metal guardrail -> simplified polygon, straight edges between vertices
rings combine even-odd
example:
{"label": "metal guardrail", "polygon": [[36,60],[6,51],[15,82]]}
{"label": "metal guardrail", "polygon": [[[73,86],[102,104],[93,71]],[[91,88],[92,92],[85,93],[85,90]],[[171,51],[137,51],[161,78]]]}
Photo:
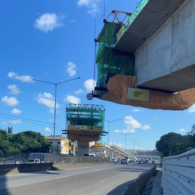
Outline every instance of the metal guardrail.
{"label": "metal guardrail", "polygon": [[195,149],[176,156],[174,156],[163,158],[162,177],[161,185],[162,185],[164,193],[164,195],[173,195],[171,194],[177,195],[175,194],[181,195],[179,194],[186,195],[190,195],[195,194]]}

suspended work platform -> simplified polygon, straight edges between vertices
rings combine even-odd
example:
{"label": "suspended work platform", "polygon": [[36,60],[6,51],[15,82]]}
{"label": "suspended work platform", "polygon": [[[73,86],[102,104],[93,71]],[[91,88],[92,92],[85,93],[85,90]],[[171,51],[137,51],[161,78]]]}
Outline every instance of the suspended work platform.
{"label": "suspended work platform", "polygon": [[69,104],[66,109],[67,125],[67,127],[68,139],[73,140],[75,140],[83,142],[87,142],[98,141],[100,140],[103,133],[104,123],[104,114],[105,110],[103,106],[102,105],[78,104]]}

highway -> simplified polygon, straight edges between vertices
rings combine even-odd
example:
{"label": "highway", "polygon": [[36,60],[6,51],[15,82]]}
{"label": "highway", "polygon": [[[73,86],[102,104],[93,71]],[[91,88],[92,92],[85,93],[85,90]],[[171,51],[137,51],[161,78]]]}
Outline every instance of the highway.
{"label": "highway", "polygon": [[141,173],[146,171],[153,166],[150,164],[145,165],[140,165],[133,163],[127,165],[116,164],[92,167],[62,170],[49,171],[43,172],[29,173],[5,176],[0,176],[0,195],[39,195],[53,195],[57,194],[59,195],[63,194],[70,195],[88,195],[86,194],[95,195],[123,195],[131,181],[138,177]]}

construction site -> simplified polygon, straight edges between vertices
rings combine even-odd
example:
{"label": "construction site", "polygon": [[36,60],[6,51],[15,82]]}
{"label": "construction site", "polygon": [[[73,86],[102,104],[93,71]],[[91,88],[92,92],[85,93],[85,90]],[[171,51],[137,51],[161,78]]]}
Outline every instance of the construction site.
{"label": "construction site", "polygon": [[73,140],[77,141],[78,145],[78,154],[79,156],[83,156],[84,154],[89,153],[89,149],[98,149],[102,143],[102,136],[104,136],[106,132],[104,130],[104,125],[105,111],[104,106],[100,105],[80,104],[69,104],[66,109],[66,116],[67,128],[66,132],[68,140]]}
{"label": "construction site", "polygon": [[[188,33],[193,33],[189,24],[186,28],[190,31],[185,32],[181,32],[181,25],[186,26],[184,18],[180,17],[180,20],[178,21],[179,8],[185,0],[172,0],[167,3],[167,1],[153,0],[142,0],[134,13],[125,12],[123,11],[113,10],[104,21],[103,28],[95,40],[95,44],[99,46],[96,56],[97,72],[97,84],[93,93],[93,97],[116,103],[138,107],[142,107],[150,109],[173,110],[184,110],[195,104],[195,91],[193,82],[188,82],[193,80],[192,70],[194,70],[194,60],[184,62],[193,51],[186,49],[191,45],[187,40]],[[190,53],[185,56],[179,52],[173,52],[178,45]],[[177,39],[181,36],[183,37],[183,43],[177,43]],[[123,15],[122,20],[119,19],[119,15]],[[171,33],[175,32],[178,30],[174,37]],[[181,60],[176,61],[177,57]],[[172,16],[171,20],[168,19]],[[178,26],[174,21],[178,23]]]}

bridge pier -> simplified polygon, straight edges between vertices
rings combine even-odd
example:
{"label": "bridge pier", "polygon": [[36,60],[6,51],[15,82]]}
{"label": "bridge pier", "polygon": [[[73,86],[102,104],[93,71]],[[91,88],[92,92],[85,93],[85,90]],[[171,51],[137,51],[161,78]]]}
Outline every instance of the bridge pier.
{"label": "bridge pier", "polygon": [[87,153],[89,153],[89,142],[83,142],[79,141],[77,142],[78,144],[78,156],[82,156]]}

